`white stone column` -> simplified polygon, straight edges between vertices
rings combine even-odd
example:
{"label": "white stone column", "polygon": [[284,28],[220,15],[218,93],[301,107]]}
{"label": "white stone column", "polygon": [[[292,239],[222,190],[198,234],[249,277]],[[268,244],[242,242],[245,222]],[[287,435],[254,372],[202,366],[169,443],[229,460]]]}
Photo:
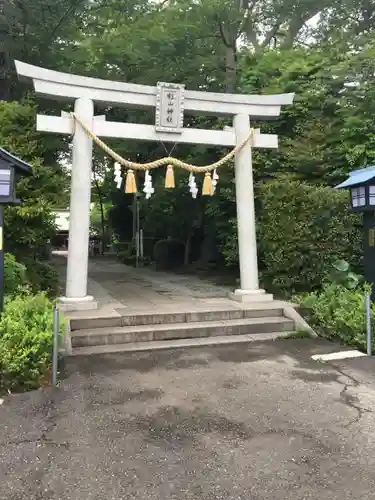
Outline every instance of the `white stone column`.
{"label": "white stone column", "polygon": [[[233,299],[242,302],[257,300],[258,301],[271,300],[273,295],[266,295],[264,290],[259,289],[255,212],[252,163],[252,152],[251,143],[248,141],[236,156],[235,163],[236,198],[237,212],[238,240],[240,273],[241,287],[229,296]],[[234,121],[234,127],[236,138],[236,144],[241,143],[250,133],[250,120],[248,114],[240,114],[235,116]]]}
{"label": "white stone column", "polygon": [[[66,288],[66,297],[61,298],[61,302],[64,309],[96,309],[97,305],[92,296],[87,295],[88,261],[90,217],[91,185],[92,159],[92,152],[93,146],[92,141],[76,121],[73,140],[71,183],[69,233],[69,239]],[[93,128],[94,106],[92,100],[83,97],[76,100],[75,105],[75,112],[91,129]]]}

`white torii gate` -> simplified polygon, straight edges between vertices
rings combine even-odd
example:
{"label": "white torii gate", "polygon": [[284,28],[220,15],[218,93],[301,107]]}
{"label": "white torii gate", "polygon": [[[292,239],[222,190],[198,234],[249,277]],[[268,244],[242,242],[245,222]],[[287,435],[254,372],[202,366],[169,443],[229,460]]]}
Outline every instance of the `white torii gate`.
{"label": "white torii gate", "polygon": [[[185,91],[184,85],[159,83],[156,87],[105,80],[63,73],[15,61],[16,69],[20,78],[32,81],[36,93],[42,96],[62,100],[75,101],[74,110],[77,116],[99,137],[226,146],[232,147],[243,142],[250,133],[250,117],[265,119],[280,116],[281,106],[293,104],[294,94],[260,95],[225,94],[196,91]],[[70,205],[70,220],[66,294],[60,301],[69,309],[95,309],[98,305],[93,296],[87,295],[88,258],[90,211],[92,154],[93,145],[91,139],[69,114],[62,112],[60,116],[37,115],[37,131],[73,135],[73,150]],[[278,136],[269,134],[261,134],[259,130],[255,130],[252,143],[248,142],[235,157],[235,170],[239,257],[241,285],[230,297],[237,301],[272,300],[272,296],[259,289],[251,147],[278,148]],[[129,123],[107,122],[104,116],[94,116],[94,102],[102,104],[122,106],[128,108],[156,108],[156,126]],[[234,116],[233,128],[227,127],[223,130],[206,130],[183,127],[183,117],[185,113],[221,116]]]}

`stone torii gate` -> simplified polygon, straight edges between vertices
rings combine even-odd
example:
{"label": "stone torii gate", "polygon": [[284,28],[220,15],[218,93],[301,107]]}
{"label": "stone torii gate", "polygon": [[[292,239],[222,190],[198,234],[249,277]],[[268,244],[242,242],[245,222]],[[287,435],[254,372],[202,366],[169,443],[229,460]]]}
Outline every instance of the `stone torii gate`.
{"label": "stone torii gate", "polygon": [[[225,94],[185,90],[185,85],[158,83],[157,87],[105,80],[58,72],[16,61],[16,69],[20,78],[32,82],[36,93],[44,97],[74,102],[75,115],[90,128],[96,136],[127,139],[226,146],[232,147],[243,142],[250,133],[250,118],[267,119],[279,116],[282,105],[293,104],[294,94],[260,95]],[[73,150],[70,207],[70,221],[66,295],[60,300],[68,309],[96,309],[98,303],[87,293],[92,154],[93,148],[92,140],[68,113],[61,112],[61,116],[37,115],[37,131],[73,135]],[[240,288],[230,295],[236,301],[272,300],[272,296],[259,289],[252,165],[252,147],[267,148],[278,148],[278,136],[269,134],[262,134],[256,129],[251,142],[247,142],[235,157],[235,171],[240,273],[241,282]],[[94,116],[94,103],[132,108],[156,108],[155,126],[129,123],[107,122],[104,116]],[[227,127],[223,130],[205,130],[182,127],[185,113],[233,117],[233,127]]]}

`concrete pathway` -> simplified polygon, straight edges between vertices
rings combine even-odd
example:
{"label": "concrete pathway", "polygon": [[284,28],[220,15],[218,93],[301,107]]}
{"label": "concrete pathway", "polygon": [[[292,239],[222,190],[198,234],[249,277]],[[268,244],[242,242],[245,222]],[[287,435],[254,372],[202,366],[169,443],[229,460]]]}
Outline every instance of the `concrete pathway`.
{"label": "concrete pathway", "polygon": [[114,259],[104,257],[89,261],[89,274],[90,280],[100,284],[113,297],[124,305],[138,307],[141,301],[145,307],[155,307],[169,305],[174,305],[187,302],[196,303],[210,299],[227,299],[228,293],[232,290],[228,287],[221,287],[200,279],[195,276],[155,271],[150,267],[146,267],[137,269],[123,264]]}
{"label": "concrete pathway", "polygon": [[361,358],[335,364],[313,362],[311,355],[337,350],[338,346],[319,340],[304,339],[296,341],[288,340],[237,346],[102,356],[69,360],[60,388],[6,397],[0,409],[0,500],[342,500],[370,500],[375,498],[375,380],[366,376],[366,372],[375,373],[375,360],[369,360],[362,371]]}
{"label": "concrete pathway", "polygon": [[[84,311],[69,313],[69,317],[78,317],[111,315],[115,316],[125,312],[166,311],[194,311],[212,309],[229,309],[248,308],[252,305],[244,305],[228,299],[228,293],[233,289],[223,286],[218,286],[195,276],[155,271],[149,267],[137,269],[123,264],[111,257],[99,257],[89,261],[88,293],[93,296],[99,301],[100,307],[98,311]],[[61,282],[65,282],[66,268],[66,260],[64,256],[55,257],[55,262],[60,270]]]}

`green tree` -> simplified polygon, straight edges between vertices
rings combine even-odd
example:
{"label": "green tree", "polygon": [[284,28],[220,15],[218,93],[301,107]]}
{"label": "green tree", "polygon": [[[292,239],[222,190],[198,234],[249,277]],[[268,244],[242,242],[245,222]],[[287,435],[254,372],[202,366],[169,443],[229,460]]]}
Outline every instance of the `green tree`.
{"label": "green tree", "polygon": [[20,59],[30,63],[50,67],[59,66],[59,62],[76,37],[76,30],[84,21],[84,12],[89,2],[85,0],[65,0],[61,1],[51,0],[3,0],[0,9],[0,101],[22,96],[22,89],[17,82],[14,69],[14,59]]}
{"label": "green tree", "polygon": [[23,178],[18,181],[16,189],[17,195],[24,203],[20,206],[8,207],[5,212],[5,242],[7,250],[21,259],[28,258],[35,258],[43,254],[47,242],[53,235],[55,231],[54,220],[51,210],[56,207],[66,204],[68,192],[67,178],[63,170],[57,166],[46,166],[43,162],[43,156],[51,157],[51,142],[44,142],[35,130],[36,110],[32,103],[0,102],[0,143],[4,148],[32,165],[33,169],[33,176]]}
{"label": "green tree", "polygon": [[375,140],[374,127],[375,105],[374,101],[375,95],[375,65],[374,60],[375,46],[372,34],[363,39],[359,50],[353,51],[352,55],[340,66],[341,74],[345,81],[345,86],[341,94],[341,100],[340,117],[343,122],[342,133],[342,150],[347,162],[351,169],[360,168],[366,165],[373,165],[375,161]]}
{"label": "green tree", "polygon": [[258,177],[274,176],[280,173],[293,173],[299,178],[307,181],[333,184],[341,179],[348,169],[343,146],[343,137],[342,132],[345,125],[343,114],[342,92],[344,88],[345,78],[340,65],[346,63],[348,57],[322,47],[312,47],[310,48],[297,48],[286,51],[269,50],[257,61],[251,56],[244,57],[242,61],[242,73],[241,90],[250,93],[267,93],[292,92],[296,93],[294,104],[284,109],[281,117],[268,124],[260,123],[263,130],[278,134],[280,138],[279,151],[259,151],[255,153],[256,172]]}

